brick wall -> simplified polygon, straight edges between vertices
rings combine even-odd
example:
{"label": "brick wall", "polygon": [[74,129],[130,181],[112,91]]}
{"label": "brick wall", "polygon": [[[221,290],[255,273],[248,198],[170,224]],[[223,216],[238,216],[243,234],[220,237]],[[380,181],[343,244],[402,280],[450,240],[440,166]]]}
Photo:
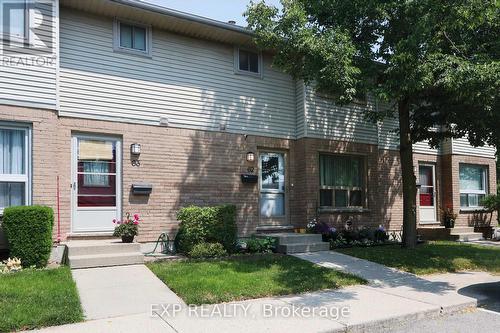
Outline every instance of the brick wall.
{"label": "brick wall", "polygon": [[[287,216],[283,223],[303,227],[316,215],[319,198],[319,153],[357,154],[365,157],[367,173],[367,210],[362,212],[324,212],[319,218],[341,227],[349,217],[354,219],[356,225],[383,225],[387,228],[394,229],[400,228],[402,221],[402,202],[399,151],[379,150],[376,145],[371,145],[310,138],[292,140],[170,128],[71,118],[60,118],[52,111],[0,106],[0,120],[31,123],[33,130],[33,203],[47,205],[56,209],[56,177],[60,176],[60,206],[61,232],[63,239],[71,232],[71,138],[74,133],[109,135],[121,138],[123,150],[123,211],[138,212],[143,216],[144,223],[140,227],[139,241],[152,241],[163,231],[174,234],[177,227],[176,214],[179,208],[190,204],[205,205],[231,203],[237,205],[239,234],[246,235],[253,233],[258,225],[269,223],[259,218],[259,184],[243,184],[239,176],[252,166],[258,172],[258,157],[252,164],[246,161],[246,152],[281,151],[286,154],[286,178]],[[490,159],[452,155],[440,157],[429,155],[415,154],[415,166],[420,162],[435,163],[437,175],[438,209],[445,205],[452,205],[457,212],[459,207],[458,164],[462,162],[488,165],[490,189],[494,193],[496,176],[495,161]],[[129,191],[134,182],[145,182],[154,185],[151,196],[135,196]],[[141,144],[140,166],[131,166],[130,145],[136,142]],[[477,214],[461,212],[457,224],[466,225],[478,218]],[[54,228],[54,238],[58,229]]]}

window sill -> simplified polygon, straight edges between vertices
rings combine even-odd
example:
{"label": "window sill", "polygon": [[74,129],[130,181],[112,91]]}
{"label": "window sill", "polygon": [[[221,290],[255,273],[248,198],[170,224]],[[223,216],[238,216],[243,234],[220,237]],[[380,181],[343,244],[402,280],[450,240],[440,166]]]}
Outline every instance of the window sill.
{"label": "window sill", "polygon": [[364,208],[319,208],[319,212],[322,213],[369,213],[370,211],[370,209]]}
{"label": "window sill", "polygon": [[145,52],[137,50],[124,48],[120,47],[115,47],[113,50],[113,52],[123,54],[135,56],[152,59],[152,55],[150,51]]}
{"label": "window sill", "polygon": [[482,212],[488,212],[488,210],[486,208],[482,207],[477,207],[473,208],[460,208],[460,211],[458,212],[465,213]]}
{"label": "window sill", "polygon": [[237,69],[236,68],[234,72],[236,75],[240,75],[252,77],[260,79],[263,79],[263,77],[262,73],[258,73],[247,71]]}

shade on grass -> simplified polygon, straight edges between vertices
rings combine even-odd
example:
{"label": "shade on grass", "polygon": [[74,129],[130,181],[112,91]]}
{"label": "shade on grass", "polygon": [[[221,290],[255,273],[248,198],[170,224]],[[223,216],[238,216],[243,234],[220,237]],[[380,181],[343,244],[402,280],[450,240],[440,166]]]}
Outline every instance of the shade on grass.
{"label": "shade on grass", "polygon": [[486,246],[476,245],[445,241],[437,241],[419,245],[414,249],[404,249],[397,245],[364,248],[356,247],[336,250],[336,251],[375,262],[409,272],[421,275],[444,272],[453,272],[471,270],[476,270],[487,271],[495,273],[500,273],[500,247]]}
{"label": "shade on grass", "polygon": [[28,329],[83,321],[83,315],[76,286],[67,267],[57,269],[35,270],[26,270],[22,272],[0,275],[0,332],[6,332],[14,330]]}
{"label": "shade on grass", "polygon": [[185,261],[152,263],[148,265],[151,270],[188,304],[209,304],[277,295],[293,294],[324,289],[333,289],[354,284],[366,283],[363,279],[344,273],[315,265],[309,262],[294,257],[272,254],[266,255],[244,256],[218,260],[200,261]]}

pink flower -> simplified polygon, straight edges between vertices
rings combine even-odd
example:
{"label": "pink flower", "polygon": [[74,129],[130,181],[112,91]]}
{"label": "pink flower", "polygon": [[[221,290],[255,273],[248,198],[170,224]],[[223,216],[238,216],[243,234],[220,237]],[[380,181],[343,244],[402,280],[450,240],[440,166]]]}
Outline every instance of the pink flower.
{"label": "pink flower", "polygon": [[133,223],[134,225],[138,225],[139,224],[138,221],[134,221]]}
{"label": "pink flower", "polygon": [[135,221],[139,221],[139,213],[138,215],[137,213],[133,215],[133,217]]}
{"label": "pink flower", "polygon": [[116,223],[116,219],[113,219],[113,223]]}

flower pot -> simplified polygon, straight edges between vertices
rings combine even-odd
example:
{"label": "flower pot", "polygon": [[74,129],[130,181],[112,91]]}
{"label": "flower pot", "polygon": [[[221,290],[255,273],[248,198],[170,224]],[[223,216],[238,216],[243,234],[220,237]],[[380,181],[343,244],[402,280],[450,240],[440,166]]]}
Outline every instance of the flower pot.
{"label": "flower pot", "polygon": [[132,243],[134,239],[134,238],[133,234],[132,236],[126,235],[122,235],[124,236],[121,236],[123,244],[124,243]]}
{"label": "flower pot", "polygon": [[449,219],[445,220],[445,224],[444,222],[446,228],[454,228],[455,220],[453,219]]}

